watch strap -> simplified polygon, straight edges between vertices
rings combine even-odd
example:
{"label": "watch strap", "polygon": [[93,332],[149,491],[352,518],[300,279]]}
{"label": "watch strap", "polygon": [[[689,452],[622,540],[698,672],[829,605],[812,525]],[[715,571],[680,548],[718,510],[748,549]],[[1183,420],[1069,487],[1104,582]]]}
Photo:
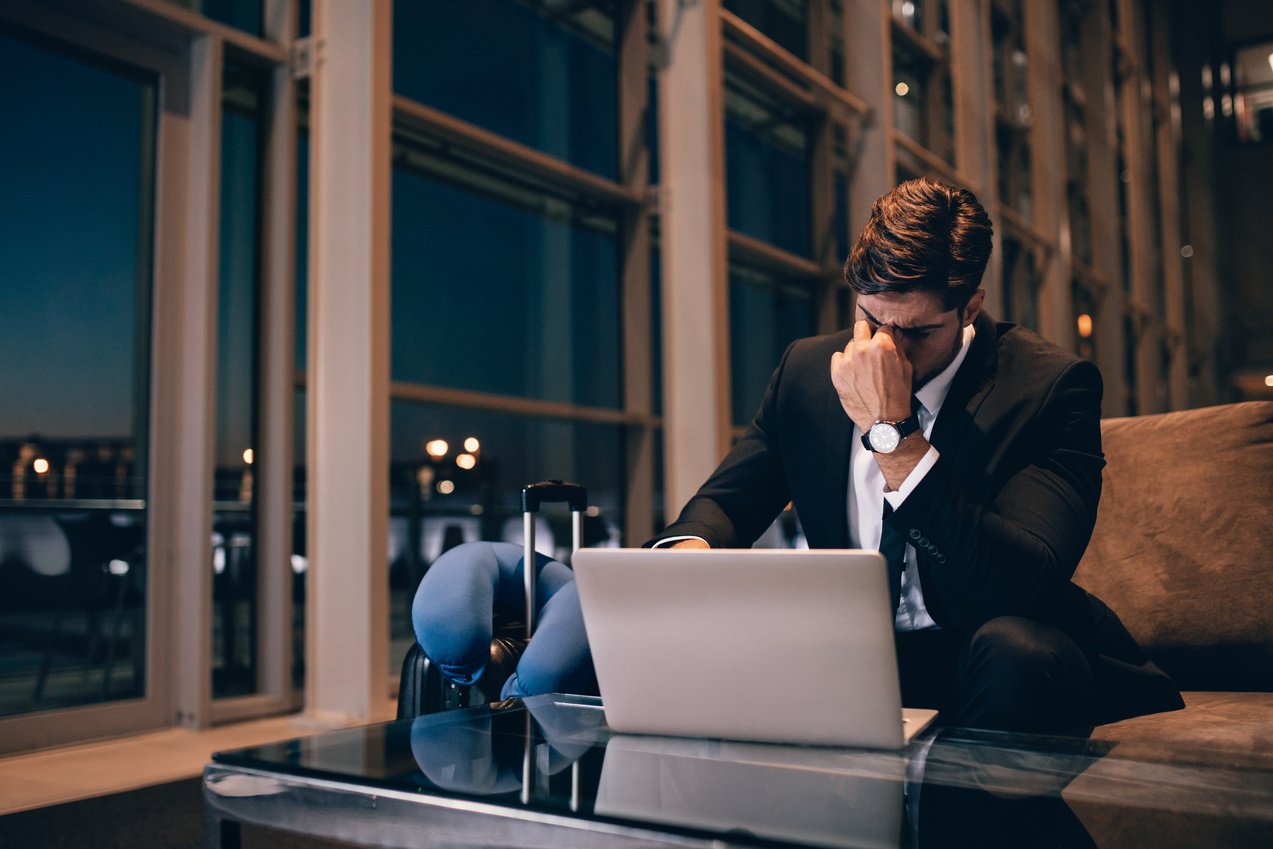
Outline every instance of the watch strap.
{"label": "watch strap", "polygon": [[[876,424],[887,424],[891,425],[898,431],[899,437],[899,443],[910,435],[920,430],[920,425],[917,414],[913,413],[912,415],[902,420],[885,422],[877,422]],[[870,428],[861,434],[862,445],[869,451],[875,452],[870,440]]]}

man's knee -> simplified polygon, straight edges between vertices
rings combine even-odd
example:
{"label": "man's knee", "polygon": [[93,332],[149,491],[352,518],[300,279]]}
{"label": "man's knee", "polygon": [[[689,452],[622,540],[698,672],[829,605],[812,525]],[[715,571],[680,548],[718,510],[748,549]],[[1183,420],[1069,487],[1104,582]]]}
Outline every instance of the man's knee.
{"label": "man's knee", "polygon": [[1092,695],[1092,675],[1090,665],[1080,649],[1067,635],[1052,626],[1020,617],[1001,617],[989,621],[976,631],[965,647],[960,659],[958,678],[960,723],[971,726],[1012,730],[1059,731],[1086,724]]}

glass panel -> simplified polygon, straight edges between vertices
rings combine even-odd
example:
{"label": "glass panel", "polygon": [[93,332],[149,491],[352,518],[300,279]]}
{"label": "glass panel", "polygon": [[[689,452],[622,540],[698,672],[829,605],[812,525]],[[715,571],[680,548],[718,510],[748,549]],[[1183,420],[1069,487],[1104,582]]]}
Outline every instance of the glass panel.
{"label": "glass panel", "polygon": [[724,7],[744,20],[798,58],[807,59],[807,0],[724,0]]}
{"label": "glass panel", "polygon": [[814,334],[815,320],[812,292],[805,285],[740,266],[732,266],[730,276],[730,323],[732,419],[735,424],[744,425],[750,422],[758,409],[771,375],[787,346],[794,340]]}
{"label": "glass panel", "polygon": [[527,190],[399,145],[393,179],[392,375],[395,380],[603,407],[620,406],[620,344],[617,222],[614,211]]}
{"label": "glass panel", "polygon": [[1234,61],[1236,84],[1236,94],[1234,103],[1237,137],[1240,142],[1259,142],[1273,139],[1273,57],[1273,41],[1237,50]]}
{"label": "glass panel", "polygon": [[0,115],[8,116],[0,141],[0,376],[6,402],[0,405],[0,646],[0,716],[142,696],[145,692],[147,565],[147,452],[152,218],[157,85],[154,78],[0,33]]}
{"label": "glass panel", "polygon": [[257,532],[254,472],[257,416],[256,377],[258,362],[257,332],[259,285],[259,231],[261,132],[258,110],[261,81],[256,71],[228,64],[225,72],[222,123],[220,214],[220,271],[218,292],[216,433],[212,553],[213,597],[212,685],[214,699],[257,692],[258,571],[255,545]]}
{"label": "glass panel", "polygon": [[1077,279],[1072,282],[1072,301],[1076,324],[1076,353],[1087,360],[1096,361],[1096,326],[1099,317],[1097,311],[1097,300],[1088,288]]}
{"label": "glass panel", "polygon": [[893,52],[894,74],[894,126],[913,140],[926,145],[927,141],[926,121],[928,89],[927,84],[928,69],[925,63],[914,53],[896,45]]}
{"label": "glass panel", "polygon": [[1010,236],[1003,239],[1003,281],[1004,313],[1007,319],[1038,331],[1038,294],[1040,280],[1033,251],[1017,239]]}
{"label": "glass panel", "polygon": [[810,146],[807,121],[732,82],[726,91],[726,122],[725,126],[727,218],[730,228],[765,241],[790,252],[805,256],[811,253],[811,206],[809,164]]}
{"label": "glass panel", "polygon": [[[390,529],[390,575],[391,663],[395,675],[411,639],[410,606],[421,575],[440,554],[464,541],[484,540],[523,543],[520,492],[525,484],[551,478],[575,481],[588,488],[589,508],[584,527],[584,545],[619,545],[624,512],[624,433],[622,427],[396,401],[391,404]],[[537,551],[563,557],[571,547],[570,516],[563,505],[545,506],[536,533]]]}
{"label": "glass panel", "polygon": [[894,18],[904,25],[926,36],[943,45],[949,43],[949,10],[947,0],[892,0],[891,7]]}
{"label": "glass panel", "polygon": [[611,179],[617,178],[617,64],[615,55],[613,15],[606,4],[470,0],[461,4],[444,0],[400,0],[394,3],[394,91]]}
{"label": "glass panel", "polygon": [[307,485],[306,470],[306,392],[298,389],[295,394],[293,452],[293,552],[291,556],[293,609],[293,657],[292,678],[293,686],[298,692],[303,691],[305,680],[305,656],[306,578],[308,566],[306,539],[306,505]]}

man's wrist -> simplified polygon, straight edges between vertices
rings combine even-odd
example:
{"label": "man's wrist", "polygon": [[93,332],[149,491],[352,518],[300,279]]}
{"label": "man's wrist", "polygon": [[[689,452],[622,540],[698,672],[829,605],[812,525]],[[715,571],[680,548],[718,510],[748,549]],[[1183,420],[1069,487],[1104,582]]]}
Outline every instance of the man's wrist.
{"label": "man's wrist", "polygon": [[873,454],[882,473],[889,491],[897,490],[928,452],[931,445],[921,432],[916,432],[903,439],[894,452],[887,454],[877,453]]}

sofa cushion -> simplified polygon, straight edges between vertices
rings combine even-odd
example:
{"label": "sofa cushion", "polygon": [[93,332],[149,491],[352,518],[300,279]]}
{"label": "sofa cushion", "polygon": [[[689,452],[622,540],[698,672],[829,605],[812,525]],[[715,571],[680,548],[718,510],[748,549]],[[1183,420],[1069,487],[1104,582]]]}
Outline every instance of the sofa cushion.
{"label": "sofa cushion", "polygon": [[1091,738],[1098,740],[1143,743],[1159,743],[1169,740],[1171,746],[1211,751],[1222,750],[1259,754],[1273,754],[1273,693],[1185,691],[1182,695],[1186,704],[1186,709],[1147,715],[1096,727]]}
{"label": "sofa cushion", "polygon": [[1113,608],[1148,654],[1184,690],[1273,691],[1273,610],[1269,590],[1273,569],[1268,540],[1273,536],[1273,402],[1251,402],[1215,407],[1103,421],[1104,487],[1094,535],[1074,579]]}

